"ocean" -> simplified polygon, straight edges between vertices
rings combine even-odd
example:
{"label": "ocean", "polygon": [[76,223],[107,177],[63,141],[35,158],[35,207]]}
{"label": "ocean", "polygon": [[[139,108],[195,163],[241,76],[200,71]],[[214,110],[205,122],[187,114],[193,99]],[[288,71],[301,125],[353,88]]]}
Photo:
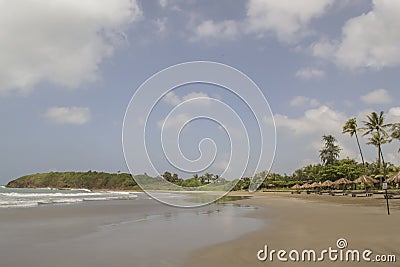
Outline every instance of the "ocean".
{"label": "ocean", "polygon": [[132,192],[110,191],[97,191],[93,192],[89,190],[65,190],[43,189],[17,188],[5,188],[3,185],[0,189],[0,208],[21,207],[35,207],[40,205],[57,204],[71,204],[86,201],[98,201],[113,200],[134,199],[138,197],[138,193]]}

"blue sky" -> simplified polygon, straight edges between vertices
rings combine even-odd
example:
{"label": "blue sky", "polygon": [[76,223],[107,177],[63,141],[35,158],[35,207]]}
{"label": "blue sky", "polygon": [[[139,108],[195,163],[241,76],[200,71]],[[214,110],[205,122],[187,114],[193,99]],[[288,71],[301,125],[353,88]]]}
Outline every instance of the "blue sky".
{"label": "blue sky", "polygon": [[[277,149],[272,171],[289,173],[305,164],[318,162],[322,134],[334,134],[343,150],[342,157],[358,158],[355,140],[341,134],[341,127],[346,119],[357,116],[360,123],[371,110],[385,111],[389,122],[400,121],[399,87],[400,46],[400,2],[391,0],[315,0],[293,1],[288,0],[198,1],[169,0],[151,1],[120,0],[116,1],[41,0],[35,1],[22,0],[18,1],[1,1],[0,6],[0,118],[2,122],[0,144],[0,184],[25,174],[55,170],[80,170],[127,171],[121,144],[122,125],[125,111],[134,92],[150,76],[167,67],[183,62],[201,60],[218,62],[229,65],[247,74],[260,88],[271,107],[277,129]],[[251,121],[251,115],[228,93],[214,86],[193,85],[178,89],[161,101],[155,122],[159,121],[180,101],[191,96],[204,96],[219,99],[234,107],[244,120]],[[221,142],[219,151],[220,160],[208,171],[219,172],[224,164],[229,147],[217,125],[208,121],[194,123],[182,140],[182,151],[190,158],[199,157],[198,140],[209,137]],[[399,164],[398,142],[394,141],[383,148],[386,160]],[[155,163],[160,169],[169,168],[157,147],[152,148]],[[366,146],[363,138],[362,145],[368,161],[376,160],[376,149]],[[158,138],[155,130],[149,137]],[[254,128],[249,122],[249,133]]]}

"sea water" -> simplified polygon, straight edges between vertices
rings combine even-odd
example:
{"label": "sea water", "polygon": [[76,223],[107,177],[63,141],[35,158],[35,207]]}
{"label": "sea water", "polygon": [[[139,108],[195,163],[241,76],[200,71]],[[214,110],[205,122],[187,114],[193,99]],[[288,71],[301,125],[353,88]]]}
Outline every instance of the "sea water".
{"label": "sea water", "polygon": [[92,191],[83,189],[79,190],[65,190],[43,189],[17,188],[10,188],[0,187],[0,208],[15,207],[34,207],[46,204],[66,204],[77,203],[85,201],[113,200],[130,199],[138,198],[138,194],[134,192],[108,191]]}

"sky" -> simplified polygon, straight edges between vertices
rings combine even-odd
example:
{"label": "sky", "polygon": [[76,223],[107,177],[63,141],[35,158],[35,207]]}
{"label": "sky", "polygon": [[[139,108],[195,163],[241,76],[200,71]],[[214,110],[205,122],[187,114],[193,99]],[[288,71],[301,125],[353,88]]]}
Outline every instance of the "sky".
{"label": "sky", "polygon": [[[213,61],[230,66],[245,74],[258,86],[268,103],[263,112],[271,116],[263,120],[254,120],[260,113],[252,106],[246,105],[245,99],[262,99],[249,89],[242,97],[214,84],[190,84],[178,87],[160,97],[155,110],[148,118],[144,107],[142,115],[132,127],[141,133],[145,127],[148,153],[155,170],[177,172],[183,176],[181,163],[164,155],[176,156],[173,146],[176,137],[168,136],[161,142],[161,129],[179,129],[198,114],[221,117],[224,122],[209,120],[194,120],[183,128],[178,142],[184,159],[198,163],[202,170],[221,174],[227,168],[232,150],[234,157],[234,167],[247,163],[247,154],[251,158],[244,173],[248,175],[258,168],[268,169],[272,163],[271,171],[289,174],[306,164],[319,162],[318,152],[322,145],[321,135],[333,134],[342,148],[341,157],[359,160],[358,149],[354,139],[341,133],[342,126],[348,118],[357,117],[360,127],[366,115],[372,111],[384,111],[388,122],[400,122],[399,84],[400,58],[400,1],[386,0],[245,0],[241,1],[145,0],[36,0],[0,1],[0,119],[1,123],[0,154],[0,184],[26,174],[51,171],[92,170],[115,172],[128,172],[123,152],[122,137],[124,117],[130,101],[141,85],[153,75],[170,66],[191,61]],[[395,141],[383,147],[385,160],[400,165],[399,152],[400,142]],[[147,155],[137,155],[132,164],[134,171],[152,173],[144,162],[148,160]],[[367,138],[362,138],[361,143],[367,162],[376,160],[377,149],[366,145]],[[169,122],[165,120],[170,112],[180,105],[198,99],[191,106],[171,115]],[[231,107],[232,114],[226,115],[219,109],[211,106],[222,103]],[[265,146],[261,149],[260,125],[268,129]],[[257,168],[257,161],[263,152],[268,155]],[[150,87],[142,100],[148,100],[153,92]],[[173,151],[165,154],[162,146],[164,142]],[[276,152],[274,148],[275,138],[271,130],[276,125]],[[123,148],[135,155],[135,147]],[[133,108],[138,114],[142,111],[139,106]]]}

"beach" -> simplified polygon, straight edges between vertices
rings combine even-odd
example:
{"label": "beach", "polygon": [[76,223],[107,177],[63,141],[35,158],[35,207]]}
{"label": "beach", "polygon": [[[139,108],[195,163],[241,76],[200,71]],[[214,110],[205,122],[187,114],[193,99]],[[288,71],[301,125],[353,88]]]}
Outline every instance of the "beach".
{"label": "beach", "polygon": [[[367,266],[397,266],[400,258],[400,218],[399,199],[389,201],[392,206],[390,217],[387,213],[385,200],[382,195],[371,198],[353,198],[349,196],[309,195],[304,194],[298,195],[292,195],[288,192],[282,193],[259,193],[253,195],[252,199],[240,200],[241,203],[255,206],[260,208],[250,216],[261,218],[268,218],[268,224],[263,229],[255,231],[241,238],[206,248],[195,252],[187,266],[283,266],[292,264],[296,266]],[[396,255],[397,263],[381,262],[333,262],[327,259],[319,262],[281,262],[275,258],[272,262],[268,260],[260,262],[257,258],[257,252],[267,245],[271,249],[289,251],[293,249],[300,251],[307,249],[312,249],[319,251],[326,249],[330,246],[337,249],[336,244],[337,240],[345,238],[349,249],[371,249],[375,254]]]}
{"label": "beach", "polygon": [[[297,266],[365,266],[365,262],[299,262],[259,261],[256,253],[267,245],[271,249],[300,250],[309,249],[322,250],[330,246],[336,248],[336,241],[341,238],[346,239],[350,249],[370,249],[376,254],[394,254],[400,260],[400,239],[398,235],[400,228],[400,200],[391,200],[392,214],[387,216],[384,198],[352,198],[348,196],[292,195],[288,193],[258,193],[232,192],[232,196],[251,196],[249,198],[192,209],[174,208],[144,197],[130,200],[88,201],[76,204],[64,205],[55,204],[29,208],[10,208],[0,209],[0,228],[1,266],[181,266],[280,266],[293,264]],[[369,262],[369,266],[396,266],[396,263],[375,263]]]}

